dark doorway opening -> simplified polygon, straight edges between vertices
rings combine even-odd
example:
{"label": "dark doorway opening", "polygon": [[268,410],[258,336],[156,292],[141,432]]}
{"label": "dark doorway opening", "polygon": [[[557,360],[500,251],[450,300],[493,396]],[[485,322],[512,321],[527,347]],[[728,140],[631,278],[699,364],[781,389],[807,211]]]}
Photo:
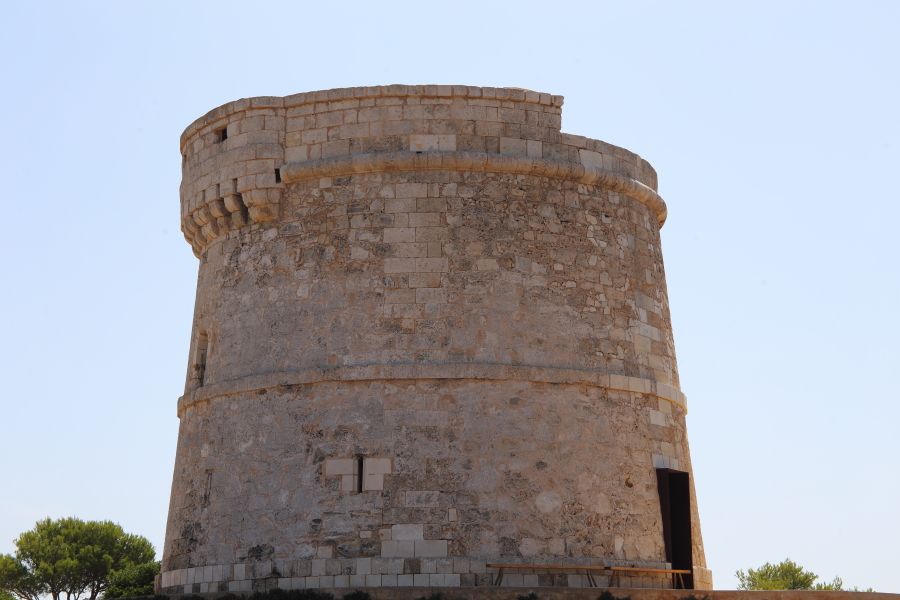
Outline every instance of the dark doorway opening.
{"label": "dark doorway opening", "polygon": [[[671,563],[673,569],[692,570],[692,543],[691,528],[690,483],[688,473],[667,469],[656,469],[660,500],[663,530],[667,562]],[[683,576],[684,585],[686,589],[693,589],[693,579],[692,574]]]}

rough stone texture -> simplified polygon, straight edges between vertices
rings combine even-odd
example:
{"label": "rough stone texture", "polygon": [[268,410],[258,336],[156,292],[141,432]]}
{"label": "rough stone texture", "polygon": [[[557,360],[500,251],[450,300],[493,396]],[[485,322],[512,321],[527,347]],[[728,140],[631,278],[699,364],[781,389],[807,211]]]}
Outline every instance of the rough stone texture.
{"label": "rough stone texture", "polygon": [[[201,260],[186,392],[179,402],[180,429],[160,588],[172,592],[248,591],[271,588],[490,585],[491,561],[666,566],[655,468],[691,471],[685,427],[685,400],[678,381],[659,237],[665,211],[650,164],[627,150],[559,132],[562,98],[523,90],[442,86],[386,86],[242,100],[217,108],[184,131],[183,232]],[[582,575],[509,574],[504,586],[583,586]],[[709,588],[696,505],[692,496],[694,581],[697,588]],[[633,577],[630,585],[668,585],[668,579]]]}
{"label": "rough stone texture", "polygon": [[[688,590],[649,588],[610,588],[609,592],[616,598],[635,600],[688,600],[700,598],[708,600],[900,600],[900,594],[871,592],[797,590],[781,591],[707,591],[699,593]],[[452,589],[452,598],[459,599],[477,598],[481,600],[517,600],[533,592],[542,600],[597,600],[600,590],[593,588],[558,587],[554,589],[542,588],[468,587]],[[373,600],[419,600],[434,594],[448,591],[426,587],[411,587],[400,583],[400,587],[380,588],[370,588],[366,590]],[[337,596],[349,592],[339,585],[329,591]],[[225,595],[221,593],[202,594],[210,600]]]}

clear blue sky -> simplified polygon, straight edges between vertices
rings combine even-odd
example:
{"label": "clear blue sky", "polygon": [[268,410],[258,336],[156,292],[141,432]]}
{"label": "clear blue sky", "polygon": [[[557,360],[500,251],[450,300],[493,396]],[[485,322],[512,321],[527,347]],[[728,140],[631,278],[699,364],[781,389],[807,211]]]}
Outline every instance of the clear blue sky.
{"label": "clear blue sky", "polygon": [[789,557],[828,579],[839,574],[846,583],[900,593],[897,541],[900,537],[900,340],[898,251],[900,132],[900,2],[607,2],[216,3],[158,2],[5,2],[0,20],[3,214],[0,370],[0,474],[0,552],[11,551],[13,538],[45,515],[108,518],[149,537],[161,551],[178,426],[174,407],[184,383],[197,263],[179,230],[180,133],[192,120],[221,103],[240,97],[383,83],[451,83],[523,87],[564,95],[563,130],[606,140],[640,153],[656,167],[670,214],[662,238],[682,384],[690,402],[689,429],[707,558],[720,588],[735,587],[734,570]]}

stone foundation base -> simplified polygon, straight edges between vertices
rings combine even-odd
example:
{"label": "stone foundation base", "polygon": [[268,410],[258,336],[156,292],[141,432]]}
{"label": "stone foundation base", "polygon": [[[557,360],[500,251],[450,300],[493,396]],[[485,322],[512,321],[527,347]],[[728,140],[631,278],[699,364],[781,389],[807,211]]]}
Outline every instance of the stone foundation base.
{"label": "stone foundation base", "polygon": [[[269,591],[274,589],[289,590],[318,589],[330,591],[338,597],[351,590],[363,588],[447,588],[451,589],[484,588],[539,588],[543,589],[560,588],[578,589],[591,587],[586,576],[577,574],[541,574],[515,573],[505,574],[501,586],[494,586],[494,574],[485,574],[433,573],[426,574],[349,575],[293,577],[199,583],[162,587],[161,592],[170,595],[221,593],[232,593],[237,594]],[[641,588],[671,588],[671,580],[668,576],[645,577],[624,577],[620,578],[630,589]],[[594,575],[597,589],[606,589],[610,584],[610,577]]]}
{"label": "stone foundation base", "polygon": [[[698,600],[900,600],[900,594],[886,593],[806,591],[757,591],[711,590],[707,591],[642,588],[552,588],[536,587],[514,588],[485,586],[487,587],[461,587],[453,589],[426,587],[329,589],[323,590],[333,594],[337,600],[350,591],[361,590],[369,594],[372,600],[420,600],[440,592],[449,600],[516,600],[533,592],[541,600],[596,600],[604,591],[608,592],[618,599],[643,600],[686,600],[692,597]],[[203,597],[213,600],[224,595],[223,593],[206,593]]]}
{"label": "stone foundation base", "polygon": [[[480,588],[484,587],[511,588],[591,588],[590,582],[585,574],[571,573],[547,573],[509,570],[505,572],[500,586],[494,586],[498,570],[485,566],[488,561],[464,558],[420,559],[375,558],[320,559],[297,561],[266,561],[187,568],[162,573],[159,579],[159,591],[172,595],[220,593],[244,593],[263,592],[276,589],[287,590],[320,589],[331,590],[338,597],[350,589],[369,588]],[[665,575],[629,576],[622,574],[618,583],[626,588],[672,588],[672,577]],[[712,585],[711,571],[704,568],[695,568],[694,582],[697,589],[710,589]],[[593,574],[597,589],[609,587],[613,583],[609,575]],[[641,567],[669,569],[670,564],[641,561]],[[573,562],[572,566],[586,563]]]}

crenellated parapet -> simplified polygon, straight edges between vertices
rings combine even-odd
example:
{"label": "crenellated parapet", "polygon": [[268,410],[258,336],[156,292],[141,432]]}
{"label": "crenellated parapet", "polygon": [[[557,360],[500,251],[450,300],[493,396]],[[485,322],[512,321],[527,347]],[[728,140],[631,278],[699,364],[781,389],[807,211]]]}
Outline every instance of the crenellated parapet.
{"label": "crenellated parapet", "polygon": [[604,142],[561,132],[562,97],[519,89],[432,85],[416,86],[392,85],[338,89],[277,97],[243,99],[220,106],[190,125],[182,135],[183,177],[181,188],[182,230],[198,256],[215,240],[232,230],[277,219],[280,210],[284,178],[339,176],[373,170],[455,169],[550,176],[606,186],[649,205],[661,225],[665,218],[665,205],[656,193],[656,172],[636,154]]}

